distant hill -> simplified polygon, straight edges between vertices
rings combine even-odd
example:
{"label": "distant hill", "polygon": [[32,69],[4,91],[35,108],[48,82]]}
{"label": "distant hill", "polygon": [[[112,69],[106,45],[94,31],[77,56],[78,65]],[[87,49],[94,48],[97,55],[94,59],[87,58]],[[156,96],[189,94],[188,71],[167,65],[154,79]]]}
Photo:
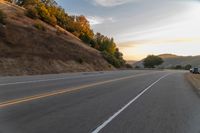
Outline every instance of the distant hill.
{"label": "distant hill", "polygon": [[54,27],[47,24],[42,21],[38,20],[34,20],[26,17],[25,13],[25,9],[11,4],[4,1],[0,0],[0,9],[7,15],[6,21],[6,25],[0,24],[0,75],[16,75],[39,74],[57,73],[70,72],[89,71],[112,70],[114,69],[102,56],[100,52],[92,48],[85,44],[79,39],[70,33],[59,27],[58,26]]}
{"label": "distant hill", "polygon": [[127,64],[133,64],[137,62],[138,61],[132,60],[127,60],[127,62],[126,60]]}
{"label": "distant hill", "polygon": [[[164,61],[164,63],[159,67],[170,68],[177,65],[185,66],[185,65],[189,64],[195,67],[196,66],[200,66],[200,56],[181,56],[170,54],[162,54],[158,56],[161,57]],[[137,66],[143,67],[143,60],[142,60],[140,61],[139,61],[133,64],[134,67]]]}
{"label": "distant hill", "polygon": [[162,54],[158,56],[162,58],[164,59],[167,58],[175,58],[179,56],[172,54]]}

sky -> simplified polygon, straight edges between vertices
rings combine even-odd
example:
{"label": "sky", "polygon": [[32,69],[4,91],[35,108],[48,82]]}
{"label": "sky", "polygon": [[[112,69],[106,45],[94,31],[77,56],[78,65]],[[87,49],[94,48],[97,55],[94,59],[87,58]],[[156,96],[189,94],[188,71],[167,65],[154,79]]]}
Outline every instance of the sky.
{"label": "sky", "polygon": [[60,6],[64,8],[68,14],[73,15],[82,15],[86,16],[89,21],[94,32],[99,32],[110,37],[114,37],[116,43],[122,53],[123,53],[126,60],[139,60],[144,58],[148,55],[153,54],[157,55],[167,53],[186,56],[191,56],[200,55],[200,0],[56,0]]}

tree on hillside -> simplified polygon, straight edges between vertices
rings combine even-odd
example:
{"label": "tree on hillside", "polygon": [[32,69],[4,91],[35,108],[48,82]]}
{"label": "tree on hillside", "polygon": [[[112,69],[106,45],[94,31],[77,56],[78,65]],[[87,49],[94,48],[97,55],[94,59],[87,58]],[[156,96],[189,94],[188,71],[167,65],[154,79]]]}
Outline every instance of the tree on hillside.
{"label": "tree on hillside", "polygon": [[143,63],[143,64],[145,68],[155,68],[155,66],[159,66],[160,65],[164,62],[163,59],[158,56],[152,55],[147,56],[144,60]]}

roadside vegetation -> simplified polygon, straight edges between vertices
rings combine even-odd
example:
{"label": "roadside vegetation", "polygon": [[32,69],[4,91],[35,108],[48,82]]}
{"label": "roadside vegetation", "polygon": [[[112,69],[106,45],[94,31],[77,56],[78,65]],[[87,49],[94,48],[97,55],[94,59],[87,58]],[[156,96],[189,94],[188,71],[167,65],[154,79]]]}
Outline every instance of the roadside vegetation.
{"label": "roadside vegetation", "polygon": [[35,28],[42,31],[46,31],[46,29],[40,22],[36,22],[34,25]]}
{"label": "roadside vegetation", "polygon": [[155,68],[155,67],[160,65],[164,62],[162,58],[158,56],[152,55],[147,56],[144,60],[143,63],[143,64],[145,68]]}
{"label": "roadside vegetation", "polygon": [[189,64],[184,66],[182,65],[180,65],[172,66],[171,69],[184,70],[190,70],[191,67],[192,69],[192,65]]}
{"label": "roadside vegetation", "polygon": [[6,17],[6,16],[2,10],[0,10],[0,23],[4,25],[7,23],[5,21]]}
{"label": "roadside vegetation", "polygon": [[[91,28],[89,22],[86,18],[86,17],[82,15],[78,16],[71,16],[67,13],[66,13],[64,9],[57,4],[56,1],[52,0],[15,0],[16,4],[23,7],[27,9],[26,15],[31,18],[34,19],[39,19],[53,26],[57,25],[70,32],[74,35],[78,37],[80,39],[85,43],[94,48],[100,51],[105,59],[114,66],[118,68],[126,66],[125,60],[123,59],[123,55],[119,50],[116,45],[113,38],[110,38],[101,34],[102,33],[97,33],[95,34]],[[35,28],[43,30],[42,26],[36,23]],[[6,1],[13,2],[13,0],[12,0],[8,0]]]}

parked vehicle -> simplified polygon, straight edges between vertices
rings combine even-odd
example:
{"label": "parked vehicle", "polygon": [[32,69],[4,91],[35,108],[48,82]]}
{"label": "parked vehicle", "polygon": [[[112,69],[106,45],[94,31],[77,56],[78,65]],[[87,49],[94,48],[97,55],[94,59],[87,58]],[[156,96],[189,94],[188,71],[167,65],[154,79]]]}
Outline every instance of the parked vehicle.
{"label": "parked vehicle", "polygon": [[192,68],[190,70],[191,73],[196,74],[200,74],[200,68],[196,67]]}

